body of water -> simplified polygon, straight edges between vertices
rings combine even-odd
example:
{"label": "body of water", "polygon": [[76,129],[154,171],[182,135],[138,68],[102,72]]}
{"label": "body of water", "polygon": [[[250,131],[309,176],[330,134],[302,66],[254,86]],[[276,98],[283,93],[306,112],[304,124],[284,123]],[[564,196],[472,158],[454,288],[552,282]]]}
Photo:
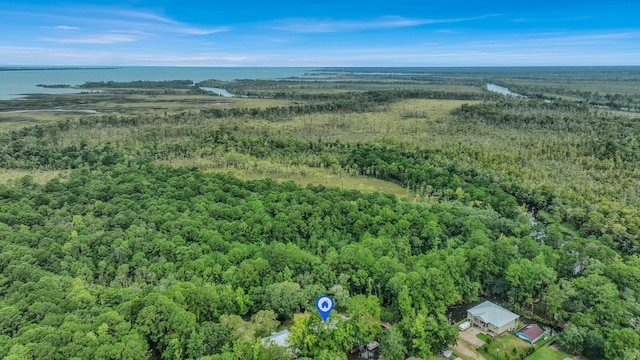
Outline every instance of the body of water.
{"label": "body of water", "polygon": [[220,88],[204,87],[200,87],[200,89],[214,93],[223,97],[234,97],[237,95],[228,92],[227,90]]}
{"label": "body of water", "polygon": [[522,95],[515,93],[511,91],[506,87],[501,86],[489,83],[488,85],[487,83],[487,89],[490,91],[499,93],[505,95],[518,96],[516,97],[522,96]]}
{"label": "body of water", "polygon": [[225,67],[72,67],[34,67],[0,66],[0,100],[6,100],[20,97],[21,95],[35,93],[55,94],[62,93],[77,93],[89,90],[67,89],[56,89],[36,87],[40,84],[49,85],[80,85],[90,81],[106,81],[127,82],[140,80],[147,81],[182,80],[190,80],[197,82],[211,79],[224,80],[247,79],[270,79],[302,76],[316,68],[266,67],[241,67],[237,68]]}

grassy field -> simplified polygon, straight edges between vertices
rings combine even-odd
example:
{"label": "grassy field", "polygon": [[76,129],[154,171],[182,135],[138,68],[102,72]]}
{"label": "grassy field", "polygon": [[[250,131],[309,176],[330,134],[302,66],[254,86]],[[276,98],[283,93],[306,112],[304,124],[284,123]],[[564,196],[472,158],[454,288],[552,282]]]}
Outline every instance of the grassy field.
{"label": "grassy field", "polygon": [[526,360],[562,360],[568,357],[572,357],[574,359],[578,359],[564,352],[554,349],[549,346],[545,346],[540,348],[535,352],[531,355],[526,358]]}
{"label": "grassy field", "polygon": [[493,338],[490,343],[488,342],[479,349],[479,353],[487,359],[490,360],[504,360],[508,358],[504,354],[511,356],[530,347],[530,345],[521,339],[510,333],[507,333]]}

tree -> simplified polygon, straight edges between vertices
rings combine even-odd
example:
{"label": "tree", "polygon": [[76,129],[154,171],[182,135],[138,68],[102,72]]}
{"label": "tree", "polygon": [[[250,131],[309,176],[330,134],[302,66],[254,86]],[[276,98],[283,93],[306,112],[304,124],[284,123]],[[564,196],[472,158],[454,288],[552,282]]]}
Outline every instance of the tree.
{"label": "tree", "polygon": [[289,340],[293,348],[297,348],[299,357],[308,357],[317,358],[323,350],[332,353],[340,353],[345,354],[354,344],[355,328],[352,321],[334,312],[330,316],[324,323],[319,315],[310,313],[298,314],[294,316],[294,322],[290,329],[290,333]]}
{"label": "tree", "polygon": [[407,354],[407,349],[405,343],[405,339],[401,331],[397,325],[393,325],[387,330],[381,340],[380,347],[382,355],[386,358],[390,360],[404,360]]}
{"label": "tree", "polygon": [[10,347],[12,348],[9,350],[9,354],[3,359],[10,360],[18,360],[31,359],[32,357],[29,350],[26,346],[20,344]]}
{"label": "tree", "polygon": [[280,319],[291,319],[294,313],[298,312],[303,308],[304,295],[299,284],[293,282],[286,281],[270,285],[265,288],[264,299],[264,304],[265,308],[272,310],[277,314]]}
{"label": "tree", "polygon": [[434,353],[430,339],[431,335],[429,330],[434,327],[433,319],[423,312],[418,312],[417,316],[414,318],[409,330],[411,337],[412,350],[422,358],[426,358]]}
{"label": "tree", "polygon": [[318,341],[318,335],[310,330],[311,322],[311,315],[308,313],[295,315],[293,319],[293,323],[290,328],[290,332],[289,341],[292,345],[292,347],[298,349],[298,354],[303,357],[311,356],[315,353],[314,348]]}
{"label": "tree", "polygon": [[556,284],[551,284],[544,293],[543,298],[544,310],[546,314],[556,321],[561,321],[566,319],[567,310],[565,306],[565,301],[576,295],[575,286],[567,280],[562,279]]}
{"label": "tree", "polygon": [[153,349],[168,359],[174,359],[179,358],[186,352],[187,340],[196,327],[195,315],[186,311],[169,299],[161,295],[153,294],[147,300],[150,304],[143,308],[137,316],[136,323],[137,327],[142,334],[147,337],[148,343],[156,345]]}
{"label": "tree", "polygon": [[632,329],[626,328],[613,330],[608,332],[605,344],[605,354],[607,359],[618,360],[627,360],[626,353],[630,353],[639,349],[640,349],[640,335]]}
{"label": "tree", "polygon": [[253,339],[255,334],[254,327],[249,323],[244,321],[241,316],[235,315],[222,315],[220,318],[220,325],[229,330],[232,338],[234,342],[238,340],[242,340],[249,341]]}
{"label": "tree", "polygon": [[525,303],[531,305],[534,297],[539,297],[541,292],[547,287],[555,282],[556,276],[556,272],[545,264],[543,255],[539,255],[533,261],[526,259],[522,259],[517,263],[509,264],[505,277],[512,286],[512,290],[511,294],[513,303],[519,305]]}
{"label": "tree", "polygon": [[457,329],[451,325],[445,316],[441,314],[437,315],[432,315],[425,311],[420,311],[414,319],[409,328],[409,332],[411,335],[412,347],[414,351],[422,357],[426,357],[439,352],[456,343],[458,334]]}
{"label": "tree", "polygon": [[256,314],[252,315],[251,319],[251,323],[254,329],[256,336],[261,337],[267,336],[279,326],[280,322],[276,319],[277,315],[274,311],[270,310],[259,310]]}
{"label": "tree", "polygon": [[600,334],[599,329],[591,329],[583,333],[583,350],[582,352],[586,357],[594,359],[600,359],[605,358],[605,341],[604,337]]}
{"label": "tree", "polygon": [[350,296],[349,291],[339,284],[333,286],[328,290],[335,302],[336,309],[342,311],[346,308],[348,301]]}
{"label": "tree", "polygon": [[285,348],[277,346],[263,346],[258,338],[251,341],[243,340],[235,343],[233,349],[234,359],[257,360],[285,360],[292,359],[293,355]]}
{"label": "tree", "polygon": [[583,336],[578,327],[571,323],[568,323],[565,327],[563,331],[558,336],[558,342],[562,347],[566,351],[573,354],[580,354],[583,349]]}
{"label": "tree", "polygon": [[23,321],[22,315],[19,309],[18,309],[13,306],[8,306],[0,309],[0,335],[5,335],[12,336],[18,332],[22,325]]}
{"label": "tree", "polygon": [[349,298],[347,302],[347,309],[346,313],[354,324],[355,328],[355,343],[359,345],[365,345],[376,339],[381,335],[382,331],[380,316],[381,309],[379,301],[377,297],[372,295],[356,295],[356,296]]}

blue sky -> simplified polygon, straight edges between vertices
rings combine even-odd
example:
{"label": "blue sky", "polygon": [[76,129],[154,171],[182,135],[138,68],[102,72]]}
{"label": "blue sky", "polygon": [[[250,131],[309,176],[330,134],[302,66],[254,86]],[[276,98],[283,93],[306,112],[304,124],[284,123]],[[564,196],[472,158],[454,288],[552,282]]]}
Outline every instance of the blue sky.
{"label": "blue sky", "polygon": [[537,1],[519,0],[486,2],[465,0],[429,1],[322,0],[203,1],[133,0],[117,2],[92,1],[0,0],[0,65],[167,65],[190,66],[463,66],[640,65],[640,1]]}

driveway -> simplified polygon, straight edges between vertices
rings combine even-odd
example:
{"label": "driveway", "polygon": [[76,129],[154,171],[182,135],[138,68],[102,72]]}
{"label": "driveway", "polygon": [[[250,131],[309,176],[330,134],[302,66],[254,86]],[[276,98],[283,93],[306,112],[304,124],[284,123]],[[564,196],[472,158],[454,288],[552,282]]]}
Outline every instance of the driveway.
{"label": "driveway", "polygon": [[476,335],[480,333],[480,331],[474,327],[470,327],[470,328],[466,330],[459,333],[459,339],[463,340],[472,345],[476,348],[480,346],[484,345],[484,341],[483,341],[476,336]]}
{"label": "driveway", "polygon": [[484,360],[485,358],[480,354],[476,350],[476,348],[484,344],[484,342],[475,336],[480,332],[473,327],[459,333],[458,341],[454,349],[458,353],[469,357],[475,360]]}
{"label": "driveway", "polygon": [[458,354],[463,355],[475,360],[486,360],[485,358],[476,351],[474,350],[472,345],[468,343],[463,340],[458,340],[458,343],[453,348],[454,351]]}

